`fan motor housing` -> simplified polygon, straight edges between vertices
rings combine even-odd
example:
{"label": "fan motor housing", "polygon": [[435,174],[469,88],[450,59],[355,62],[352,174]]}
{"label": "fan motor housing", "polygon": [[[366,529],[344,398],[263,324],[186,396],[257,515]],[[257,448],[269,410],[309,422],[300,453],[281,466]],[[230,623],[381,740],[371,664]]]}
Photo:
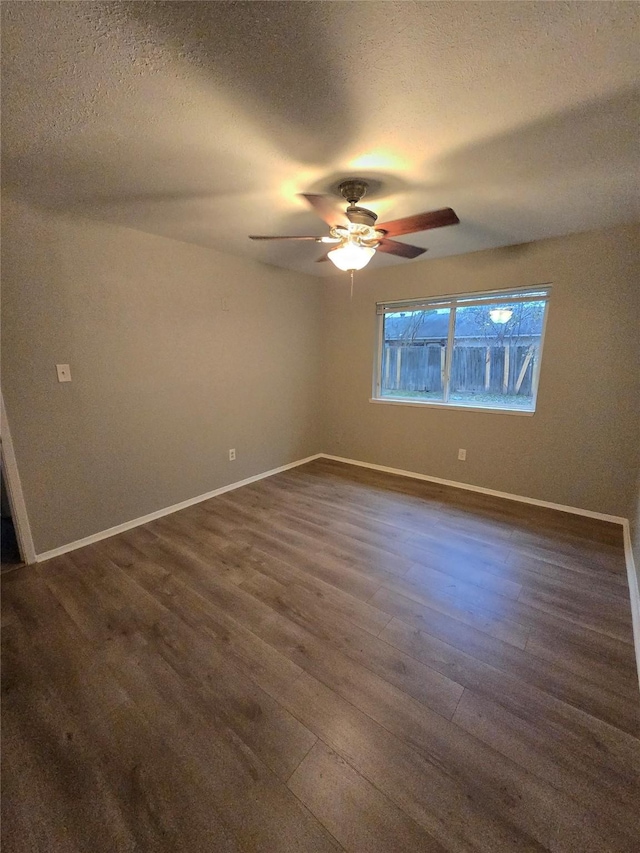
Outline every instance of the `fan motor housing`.
{"label": "fan motor housing", "polygon": [[351,205],[346,209],[346,214],[350,222],[354,224],[359,224],[373,226],[377,220],[377,216],[373,211],[353,205]]}
{"label": "fan motor housing", "polygon": [[357,206],[357,202],[366,194],[368,187],[368,183],[363,179],[354,178],[343,181],[338,188],[342,196],[349,202],[349,206],[346,211],[346,215],[352,224],[359,224],[373,226],[377,220],[377,216],[373,211]]}

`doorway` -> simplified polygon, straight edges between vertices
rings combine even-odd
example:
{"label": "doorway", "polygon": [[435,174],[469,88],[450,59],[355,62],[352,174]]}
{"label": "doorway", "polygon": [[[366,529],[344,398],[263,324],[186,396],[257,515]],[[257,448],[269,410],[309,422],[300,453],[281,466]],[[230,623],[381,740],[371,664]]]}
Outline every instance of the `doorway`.
{"label": "doorway", "polygon": [[1,507],[2,536],[1,551],[2,571],[9,570],[17,566],[36,562],[36,555],[13,444],[2,393],[0,391],[0,410],[1,418],[0,441]]}
{"label": "doorway", "polygon": [[3,454],[0,454],[0,506],[1,510],[0,549],[0,556],[1,568],[3,572],[22,564],[22,560],[15,526],[12,515],[12,510],[7,489]]}

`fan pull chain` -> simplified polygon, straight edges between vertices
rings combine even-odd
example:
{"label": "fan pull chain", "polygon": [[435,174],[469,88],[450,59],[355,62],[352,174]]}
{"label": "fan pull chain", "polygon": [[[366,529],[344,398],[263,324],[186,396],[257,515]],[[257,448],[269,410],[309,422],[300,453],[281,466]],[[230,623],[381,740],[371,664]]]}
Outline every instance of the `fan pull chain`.
{"label": "fan pull chain", "polygon": [[351,301],[353,300],[353,296],[354,278],[354,269],[350,270],[351,283],[350,300]]}

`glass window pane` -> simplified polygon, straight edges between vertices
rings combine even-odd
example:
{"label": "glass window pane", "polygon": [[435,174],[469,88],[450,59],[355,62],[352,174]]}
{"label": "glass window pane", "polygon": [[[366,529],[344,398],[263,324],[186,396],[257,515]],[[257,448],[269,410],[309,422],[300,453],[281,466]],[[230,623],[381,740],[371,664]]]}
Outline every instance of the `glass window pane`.
{"label": "glass window pane", "polygon": [[456,309],[455,328],[449,400],[453,404],[460,404],[533,410],[535,401],[535,385],[546,302],[533,300],[508,304],[502,302],[492,305],[460,306]]}
{"label": "glass window pane", "polygon": [[385,314],[383,318],[383,346],[381,362],[381,396],[420,400],[444,401],[445,358],[450,314],[450,308],[433,309]]}

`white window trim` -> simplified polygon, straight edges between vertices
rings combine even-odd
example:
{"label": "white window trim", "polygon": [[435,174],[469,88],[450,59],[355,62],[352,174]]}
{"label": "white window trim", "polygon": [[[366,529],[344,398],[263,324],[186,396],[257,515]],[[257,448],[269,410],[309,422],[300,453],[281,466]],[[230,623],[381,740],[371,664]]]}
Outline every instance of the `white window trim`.
{"label": "white window trim", "polygon": [[373,397],[368,400],[372,403],[385,405],[406,406],[422,408],[426,407],[449,410],[474,411],[478,411],[486,413],[532,416],[535,414],[535,410],[531,409],[500,408],[492,408],[470,404],[465,405],[460,403],[449,403],[430,401],[423,401],[400,398],[381,397],[379,398]]}
{"label": "white window trim", "polygon": [[[417,407],[425,407],[502,414],[531,416],[535,414],[539,387],[540,372],[548,315],[548,305],[551,295],[551,282],[523,287],[491,291],[483,291],[428,298],[382,302],[376,303],[376,314],[377,328],[372,396],[368,402]],[[455,332],[455,309],[460,304],[462,308],[467,304],[492,304],[501,300],[512,302],[529,301],[532,295],[539,291],[546,291],[544,319],[540,338],[539,355],[534,364],[533,386],[534,392],[531,409],[519,409],[502,406],[481,406],[472,404],[452,403],[448,402],[450,373],[453,359],[453,347]],[[382,396],[381,390],[382,378],[382,361],[384,346],[384,314],[403,310],[411,310],[412,306],[425,306],[434,304],[451,308],[449,322],[446,350],[444,399],[440,401],[417,400],[409,398]],[[392,306],[391,310],[385,306]]]}

